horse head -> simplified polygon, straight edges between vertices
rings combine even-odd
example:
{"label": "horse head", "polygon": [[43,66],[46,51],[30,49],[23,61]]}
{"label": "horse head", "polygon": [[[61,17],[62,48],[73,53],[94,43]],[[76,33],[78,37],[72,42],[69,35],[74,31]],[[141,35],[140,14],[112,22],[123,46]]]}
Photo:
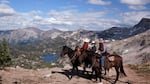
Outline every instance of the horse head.
{"label": "horse head", "polygon": [[60,56],[62,57],[66,55],[67,54],[68,54],[73,51],[73,50],[65,45],[66,46],[63,46]]}
{"label": "horse head", "polygon": [[60,54],[61,58],[62,57],[67,54],[67,46],[63,46],[62,49],[61,53]]}

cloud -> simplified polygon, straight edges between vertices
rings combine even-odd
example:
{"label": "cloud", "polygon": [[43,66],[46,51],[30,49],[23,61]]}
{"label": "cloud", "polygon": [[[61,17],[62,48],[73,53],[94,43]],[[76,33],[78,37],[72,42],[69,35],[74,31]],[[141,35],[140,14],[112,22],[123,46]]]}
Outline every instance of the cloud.
{"label": "cloud", "polygon": [[149,4],[150,2],[150,0],[121,0],[121,3],[127,4],[129,7],[129,9],[136,10],[143,10],[147,8],[143,5]]}
{"label": "cloud", "polygon": [[139,12],[133,11],[131,12],[126,12],[121,14],[122,19],[123,17],[122,23],[130,25],[134,25],[138,23],[142,18],[150,18],[150,12],[148,11],[141,11]]}
{"label": "cloud", "polygon": [[37,21],[41,21],[43,18],[41,16],[35,15],[33,18],[33,20]]}
{"label": "cloud", "polygon": [[9,6],[6,4],[1,3],[0,6],[0,17],[6,16],[10,16],[15,14],[15,13],[14,9]]}
{"label": "cloud", "polygon": [[66,25],[70,25],[74,24],[70,21],[60,20],[55,19],[57,18],[50,17],[52,18],[47,18],[42,21],[48,24],[52,24],[61,25],[62,24]]}
{"label": "cloud", "polygon": [[108,5],[112,3],[110,1],[98,0],[88,0],[88,3],[98,5]]}
{"label": "cloud", "polygon": [[47,15],[41,11],[39,10],[34,10],[27,12],[17,12],[11,7],[6,3],[1,3],[0,6],[0,16],[1,14],[0,21],[0,28],[6,30],[21,28],[31,27],[35,27],[46,30],[54,28],[60,29],[65,31],[66,30],[75,30],[80,28],[92,30],[103,30],[110,27],[115,26],[121,23],[119,21],[115,19],[109,19],[111,18],[106,19],[105,16],[106,15],[108,11],[90,12],[81,12],[76,9],[67,9],[63,11],[50,10]]}
{"label": "cloud", "polygon": [[150,0],[121,0],[121,3],[123,3],[131,5],[144,5],[150,3]]}
{"label": "cloud", "polygon": [[[150,12],[146,11],[136,11],[121,13],[117,12],[118,15],[120,14],[120,16],[115,15],[121,19],[119,19],[114,17],[106,17],[108,16],[115,13],[110,12],[113,10],[98,11],[96,12],[92,11],[88,12],[81,12],[76,9],[68,9],[60,11],[55,10],[51,10],[47,13],[45,13],[42,11],[38,10],[34,10],[26,12],[18,12],[16,11],[7,4],[2,3],[1,5],[0,3],[0,30],[13,29],[31,27],[36,27],[44,30],[48,30],[54,28],[55,28],[66,31],[67,30],[75,30],[81,28],[91,30],[103,30],[114,26],[129,25],[133,25],[137,23],[141,18],[146,17],[150,17]],[[130,7],[133,8],[135,7]]]}
{"label": "cloud", "polygon": [[42,17],[43,12],[38,10],[35,10],[24,13],[20,12],[14,12],[16,13],[10,16],[4,17],[0,17],[0,28],[4,30],[21,28],[32,27],[36,27],[44,30],[48,30],[54,28],[56,28],[64,31],[69,30],[75,30],[81,28],[91,30],[103,30],[107,28],[109,28],[113,26],[118,26],[116,25],[120,24],[120,21],[115,19],[109,19],[111,18],[106,19],[105,16],[107,13],[106,11],[92,12],[80,12],[77,10],[66,10],[62,11],[50,10],[47,16]]}
{"label": "cloud", "polygon": [[78,11],[74,10],[76,11],[72,10],[60,11],[62,12],[53,10],[49,12],[49,15],[57,20],[64,22],[66,22],[79,23],[86,22],[88,19],[88,21],[92,21],[96,19],[97,18],[103,17],[102,16],[106,13],[104,12],[92,12],[82,13]]}
{"label": "cloud", "polygon": [[[60,12],[52,10],[52,11],[49,12],[50,16],[51,16],[57,20],[58,20],[63,23],[67,23],[67,26],[69,22],[69,24],[70,26],[69,27],[71,28],[73,27],[70,27],[71,26],[77,27],[73,29],[84,28],[90,29],[93,25],[93,28],[95,25],[95,28],[100,25],[100,18],[102,18],[105,14],[105,12],[92,12],[82,13],[78,11],[70,10]],[[55,22],[54,19],[53,21]]]}
{"label": "cloud", "polygon": [[0,30],[8,30],[20,28],[23,28],[33,26],[31,27],[38,26],[33,23],[34,22],[33,19],[36,20],[34,19],[39,20],[40,18],[41,17],[36,16],[42,12],[34,10],[30,12],[24,13],[17,12],[6,3],[1,3],[0,6]]}
{"label": "cloud", "polygon": [[129,6],[130,9],[137,10],[142,10],[146,9],[146,7],[141,5],[133,5]]}

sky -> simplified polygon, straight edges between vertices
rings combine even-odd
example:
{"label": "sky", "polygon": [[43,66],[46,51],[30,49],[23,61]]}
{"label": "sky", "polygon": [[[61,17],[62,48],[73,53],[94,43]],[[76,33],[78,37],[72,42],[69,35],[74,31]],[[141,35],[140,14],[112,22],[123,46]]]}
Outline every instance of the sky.
{"label": "sky", "polygon": [[72,30],[82,29],[93,30],[104,30],[113,27],[131,27],[138,23],[142,18],[150,18],[150,0],[0,0],[0,30],[8,30],[25,28],[30,27],[35,27],[40,29],[43,30],[57,29],[65,31]]}

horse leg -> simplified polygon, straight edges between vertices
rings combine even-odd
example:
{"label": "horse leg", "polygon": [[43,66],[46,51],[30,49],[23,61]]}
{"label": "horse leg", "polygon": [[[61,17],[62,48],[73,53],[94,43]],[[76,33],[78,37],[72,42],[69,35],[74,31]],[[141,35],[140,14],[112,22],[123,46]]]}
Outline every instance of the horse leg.
{"label": "horse leg", "polygon": [[94,66],[95,76],[95,80],[97,81],[98,76],[98,72],[96,68]]}
{"label": "horse leg", "polygon": [[105,58],[104,63],[104,71],[105,71],[104,75],[107,75],[107,72],[109,75],[109,71],[110,65],[108,59],[109,58]]}
{"label": "horse leg", "polygon": [[98,69],[99,73],[99,75],[98,73],[99,78],[100,83],[102,81],[101,78],[102,78],[101,73],[102,70]]}
{"label": "horse leg", "polygon": [[85,71],[86,73],[86,66],[84,64],[83,71],[83,75]]}
{"label": "horse leg", "polygon": [[107,68],[104,68],[104,75],[106,75],[108,70]]}
{"label": "horse leg", "polygon": [[73,73],[75,69],[75,67],[74,65],[71,71],[71,73]]}
{"label": "horse leg", "polygon": [[77,74],[79,74],[79,71],[77,65],[76,68]]}
{"label": "horse leg", "polygon": [[104,68],[104,75],[108,76],[107,75],[109,76],[109,68]]}
{"label": "horse leg", "polygon": [[97,81],[99,77],[99,80],[100,84],[104,84],[102,82],[101,69],[97,67],[94,68],[95,74],[95,78],[96,76],[95,80]]}
{"label": "horse leg", "polygon": [[71,73],[70,80],[73,76],[73,73],[75,69],[75,67],[74,65],[71,71]]}
{"label": "horse leg", "polygon": [[104,75],[106,75],[106,68],[104,68]]}
{"label": "horse leg", "polygon": [[86,71],[86,68],[88,65],[89,64],[85,62],[83,68],[83,75]]}
{"label": "horse leg", "polygon": [[91,75],[94,75],[94,72],[95,70],[92,66],[92,70]]}
{"label": "horse leg", "polygon": [[114,84],[118,81],[119,75],[119,67],[115,67],[116,73],[116,78],[114,82]]}
{"label": "horse leg", "polygon": [[120,71],[124,76],[127,76],[124,70],[123,65],[121,62]]}

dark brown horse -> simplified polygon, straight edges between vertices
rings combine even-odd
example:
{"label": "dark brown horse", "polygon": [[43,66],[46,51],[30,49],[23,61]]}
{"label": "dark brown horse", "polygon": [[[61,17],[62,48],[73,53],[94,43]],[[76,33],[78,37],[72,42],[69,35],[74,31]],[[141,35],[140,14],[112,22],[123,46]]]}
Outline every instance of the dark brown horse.
{"label": "dark brown horse", "polygon": [[[69,59],[70,58],[73,68],[72,67],[72,72],[71,72],[72,74],[74,70],[76,70],[78,74],[78,66],[80,65],[79,62],[78,58],[74,58],[74,55],[75,51],[70,48],[66,46],[63,46],[62,51],[60,55],[61,57],[65,57],[63,56],[68,55]],[[72,79],[72,76],[71,77]]]}
{"label": "dark brown horse", "polygon": [[[63,46],[63,48],[60,56],[62,57],[67,54],[69,57],[73,66],[72,72],[76,69],[78,73],[78,66],[82,63],[84,62],[86,66],[91,65],[93,72],[95,72],[96,79],[96,81],[98,77],[101,83],[101,67],[99,65],[99,60],[97,60],[97,58],[96,54],[90,51],[86,51],[82,52],[83,53],[79,56],[78,57],[74,56],[75,52],[75,51],[70,48],[66,46]],[[84,70],[85,72],[85,68],[84,66]],[[72,76],[71,77],[72,79]]]}
{"label": "dark brown horse", "polygon": [[[117,82],[120,74],[121,73],[122,76],[127,76],[124,70],[123,65],[123,61],[122,57],[116,54],[111,54],[107,53],[107,55],[104,61],[104,65],[105,73],[106,76],[106,71],[109,71],[110,68],[114,67],[116,72],[116,78],[114,82],[115,84]],[[121,72],[119,72],[119,71],[120,71]]]}
{"label": "dark brown horse", "polygon": [[80,63],[84,63],[84,71],[83,72],[87,71],[86,70],[86,66],[87,68],[90,64],[90,66],[92,69],[92,76],[94,71],[95,72],[96,80],[97,82],[98,77],[100,82],[101,82],[101,77],[102,79],[101,74],[101,69],[100,62],[101,64],[100,60],[101,62],[100,57],[100,55],[94,52],[86,50],[87,51],[83,51],[79,57],[79,61]]}

